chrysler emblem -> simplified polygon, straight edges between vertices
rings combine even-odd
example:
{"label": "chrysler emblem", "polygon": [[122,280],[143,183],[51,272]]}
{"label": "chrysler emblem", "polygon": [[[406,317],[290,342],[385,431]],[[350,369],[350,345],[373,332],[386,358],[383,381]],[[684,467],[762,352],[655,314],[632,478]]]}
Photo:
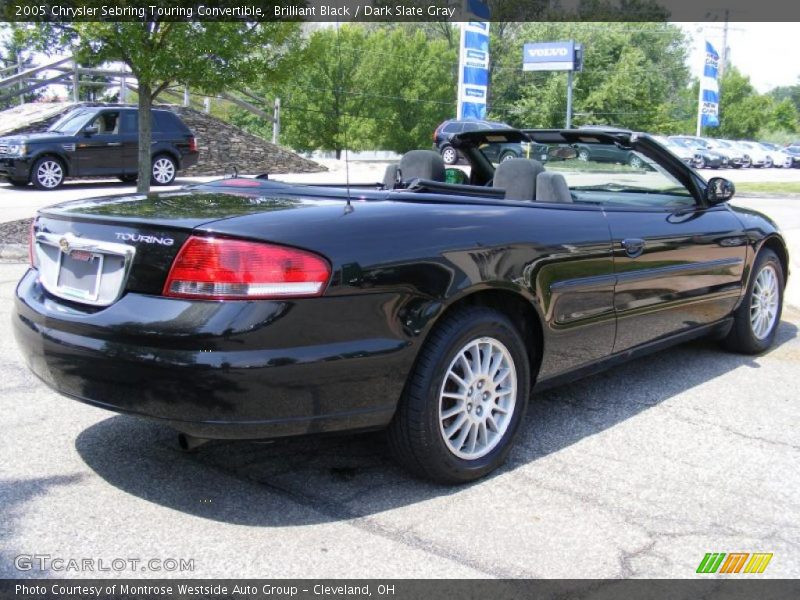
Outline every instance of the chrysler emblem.
{"label": "chrysler emblem", "polygon": [[68,253],[70,249],[70,245],[68,240],[65,238],[61,238],[59,242],[59,246],[62,252],[67,253]]}

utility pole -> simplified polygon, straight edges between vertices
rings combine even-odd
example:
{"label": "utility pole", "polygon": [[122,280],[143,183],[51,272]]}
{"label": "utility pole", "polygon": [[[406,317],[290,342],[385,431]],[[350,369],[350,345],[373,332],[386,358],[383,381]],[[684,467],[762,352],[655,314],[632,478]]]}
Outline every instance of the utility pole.
{"label": "utility pole", "polygon": [[720,64],[719,69],[719,79],[721,80],[724,74],[728,57],[728,42],[729,20],[729,10],[726,8],[724,13],[725,17],[723,31],[723,39]]}
{"label": "utility pole", "polygon": [[[25,86],[24,81],[20,81],[18,88],[20,92],[19,97],[19,105],[23,105],[25,103],[23,90]],[[22,57],[19,51],[17,53],[17,67],[18,73],[22,73],[24,69]]]}
{"label": "utility pole", "polygon": [[73,96],[73,102],[78,103],[80,99],[79,92],[79,66],[77,60],[73,59]]}
{"label": "utility pole", "polygon": [[568,70],[567,96],[566,119],[565,129],[571,129],[572,117],[573,91],[573,70]]}

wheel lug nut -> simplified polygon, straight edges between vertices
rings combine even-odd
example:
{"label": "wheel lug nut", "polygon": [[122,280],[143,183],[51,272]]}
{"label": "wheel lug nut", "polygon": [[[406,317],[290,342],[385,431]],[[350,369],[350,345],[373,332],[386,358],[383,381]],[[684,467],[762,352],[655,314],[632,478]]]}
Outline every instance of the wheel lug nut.
{"label": "wheel lug nut", "polygon": [[468,403],[467,406],[467,412],[471,412],[472,410],[472,403]]}

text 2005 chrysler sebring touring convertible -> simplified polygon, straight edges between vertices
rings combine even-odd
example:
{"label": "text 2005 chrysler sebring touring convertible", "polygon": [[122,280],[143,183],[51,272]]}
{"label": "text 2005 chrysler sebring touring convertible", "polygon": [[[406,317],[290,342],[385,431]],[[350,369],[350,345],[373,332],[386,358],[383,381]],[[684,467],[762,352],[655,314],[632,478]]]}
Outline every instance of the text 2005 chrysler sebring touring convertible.
{"label": "text 2005 chrysler sebring touring convertible", "polygon": [[[713,335],[734,351],[758,354],[772,344],[780,317],[789,257],[777,227],[765,216],[727,204],[734,186],[720,177],[707,182],[648,135],[596,130],[502,130],[463,133],[452,142],[470,163],[469,172],[446,168],[435,151],[413,151],[388,168],[384,183],[346,187],[290,185],[260,177],[227,179],[176,192],[147,196],[121,196],[72,202],[41,210],[32,229],[32,264],[16,292],[15,335],[31,369],[58,392],[93,405],[163,421],[194,441],[198,438],[256,439],[325,432],[386,428],[395,457],[418,474],[443,482],[469,481],[493,470],[507,457],[532,391],[695,336]],[[603,165],[578,159],[575,148],[593,144],[630,151],[642,159],[635,164]],[[493,164],[484,153],[487,144],[523,143],[540,149],[535,156]]]}

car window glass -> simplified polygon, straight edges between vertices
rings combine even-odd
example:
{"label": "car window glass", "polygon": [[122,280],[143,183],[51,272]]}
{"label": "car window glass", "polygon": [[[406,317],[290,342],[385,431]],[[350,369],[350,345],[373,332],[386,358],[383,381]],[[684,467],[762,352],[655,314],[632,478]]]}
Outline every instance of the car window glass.
{"label": "car window glass", "polygon": [[480,123],[474,122],[466,122],[468,123],[464,123],[464,127],[463,131],[472,131],[479,130],[481,127]]}
{"label": "car window glass", "polygon": [[124,134],[138,133],[138,113],[134,111],[126,111],[121,114],[120,132]]}
{"label": "car window glass", "polygon": [[71,111],[59,119],[48,128],[48,131],[64,133],[74,133],[80,130],[89,118],[93,111],[89,110],[78,110],[76,111]]}
{"label": "car window glass", "polygon": [[119,112],[115,111],[113,112],[103,112],[99,114],[93,119],[89,125],[89,127],[97,127],[97,134],[115,134],[119,132]]}
{"label": "car window glass", "polygon": [[460,131],[459,125],[458,123],[450,122],[445,125],[442,130],[443,133],[456,133],[454,132]]}
{"label": "car window glass", "polygon": [[573,145],[578,155],[574,158],[562,159],[545,157],[544,165],[547,170],[562,174],[574,196],[576,202],[597,203],[610,206],[625,206],[659,208],[673,208],[683,206],[692,206],[696,203],[689,190],[657,163],[642,153],[612,144],[586,144]]}

